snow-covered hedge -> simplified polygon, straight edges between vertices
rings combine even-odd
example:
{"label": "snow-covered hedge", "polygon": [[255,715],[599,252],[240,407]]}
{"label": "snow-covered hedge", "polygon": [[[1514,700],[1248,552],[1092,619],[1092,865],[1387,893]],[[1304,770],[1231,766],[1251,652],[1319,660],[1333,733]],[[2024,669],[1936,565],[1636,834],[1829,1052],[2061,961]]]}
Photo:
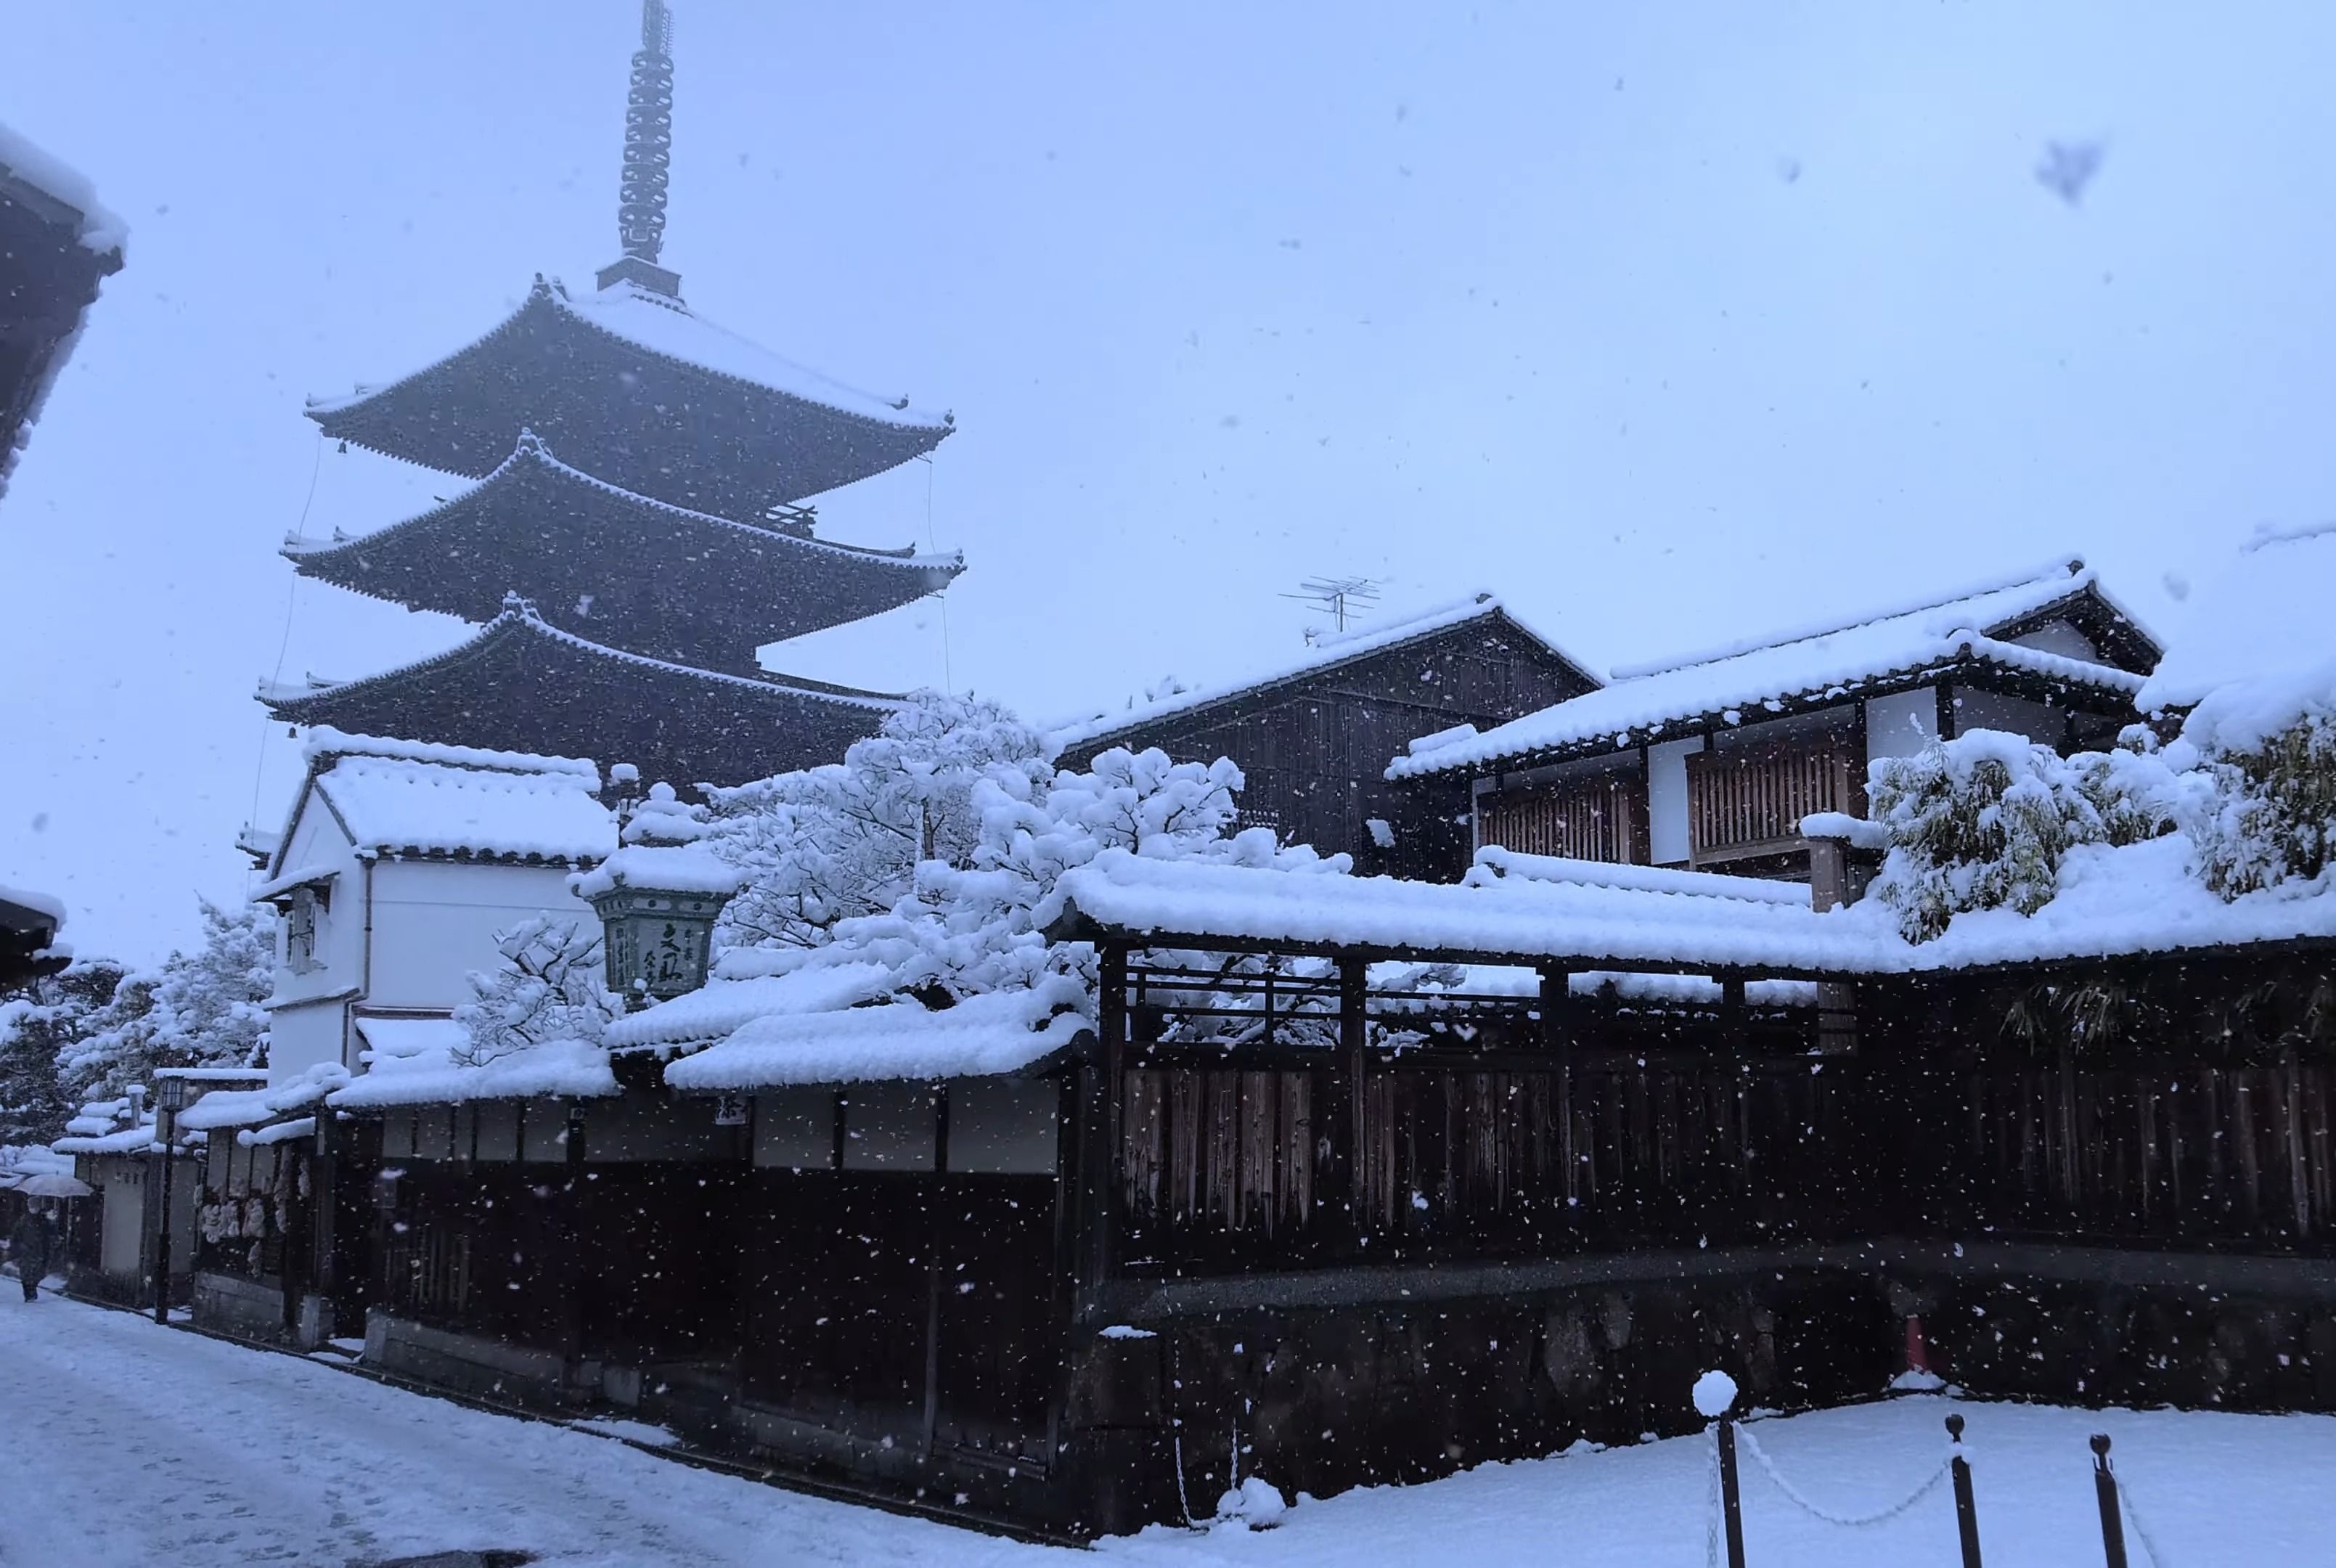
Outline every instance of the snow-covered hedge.
{"label": "snow-covered hedge", "polygon": [[1890,851],[1871,892],[1895,911],[1901,933],[1912,942],[1941,936],[1957,913],[2005,908],[2032,915],[2057,895],[2061,862],[2071,846],[2084,843],[2130,844],[2158,837],[2181,824],[2185,802],[2197,794],[2172,769],[2150,732],[2135,726],[2115,751],[2061,757],[2050,748],[2005,732],[1976,729],[1912,755],[1876,760],[1870,768],[1869,796],[1874,819],[1887,832]]}
{"label": "snow-covered hedge", "polygon": [[2228,687],[2210,694],[2185,723],[2183,738],[2203,753],[2214,787],[2213,809],[2203,814],[2195,830],[2203,872],[2210,886],[2227,899],[2286,881],[2319,880],[2336,858],[2336,668],[2325,668],[2297,677]]}

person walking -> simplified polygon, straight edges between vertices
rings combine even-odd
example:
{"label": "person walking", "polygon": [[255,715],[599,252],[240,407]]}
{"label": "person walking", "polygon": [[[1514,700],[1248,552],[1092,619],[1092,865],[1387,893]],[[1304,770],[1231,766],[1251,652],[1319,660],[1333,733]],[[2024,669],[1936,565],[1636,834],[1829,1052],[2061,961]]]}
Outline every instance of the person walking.
{"label": "person walking", "polygon": [[17,1269],[24,1300],[28,1304],[37,1300],[39,1283],[47,1273],[54,1252],[54,1235],[46,1213],[29,1205],[10,1233],[10,1256]]}

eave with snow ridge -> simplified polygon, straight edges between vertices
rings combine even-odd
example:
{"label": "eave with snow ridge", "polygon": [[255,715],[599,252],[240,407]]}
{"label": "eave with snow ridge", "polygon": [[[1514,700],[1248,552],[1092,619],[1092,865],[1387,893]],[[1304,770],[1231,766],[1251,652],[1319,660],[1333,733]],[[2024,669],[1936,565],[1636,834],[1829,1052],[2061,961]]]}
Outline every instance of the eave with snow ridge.
{"label": "eave with snow ridge", "polygon": [[522,425],[591,473],[626,491],[697,511],[743,520],[865,478],[930,453],[952,431],[952,420],[851,388],[754,345],[698,317],[677,300],[624,281],[587,296],[539,278],[518,309],[479,340],[404,378],[339,398],[312,400],[307,411],[326,435],[433,469],[483,479],[503,462]]}
{"label": "eave with snow ridge", "polygon": [[1164,722],[1202,719],[1213,711],[1265,697],[1282,687],[1331,675],[1341,668],[1477,623],[1504,631],[1537,648],[1591,688],[1601,683],[1587,666],[1520,619],[1496,594],[1482,590],[1467,598],[1386,624],[1320,639],[1312,645],[1306,657],[1257,672],[1239,681],[1210,685],[1057,726],[1048,736],[1057,751],[1085,755]]}
{"label": "eave with snow ridge", "polygon": [[[1482,733],[1429,737],[1390,761],[1386,776],[1396,780],[1457,771],[1514,770],[1626,749],[1978,676],[1997,688],[2054,699],[2084,693],[2107,707],[2128,708],[2160,652],[2157,640],[2101,587],[2093,570],[2073,556],[2051,567],[1809,631],[1730,646],[1663,665],[1618,668],[1609,686]],[[2059,622],[2069,623],[2092,643],[2099,657],[2082,659],[2020,642]]]}
{"label": "eave with snow ridge", "polygon": [[514,601],[474,635],[439,655],[355,680],[302,687],[264,685],[258,696],[276,717],[297,726],[326,726],[355,734],[402,734],[438,743],[560,755],[594,755],[638,766],[643,776],[688,787],[701,783],[733,784],[836,759],[899,706],[899,696],[783,677],[745,677],[702,670],[610,648],[555,628],[523,602]]}
{"label": "eave with snow ridge", "polygon": [[287,539],[281,551],[301,574],[411,609],[435,610],[482,624],[501,614],[505,588],[522,582],[539,603],[560,607],[603,643],[655,658],[735,673],[754,672],[757,647],[875,615],[944,589],[965,568],[961,555],[860,548],[684,509],[603,482],[563,463],[530,431],[485,480],[435,509],[362,536],[330,540]]}

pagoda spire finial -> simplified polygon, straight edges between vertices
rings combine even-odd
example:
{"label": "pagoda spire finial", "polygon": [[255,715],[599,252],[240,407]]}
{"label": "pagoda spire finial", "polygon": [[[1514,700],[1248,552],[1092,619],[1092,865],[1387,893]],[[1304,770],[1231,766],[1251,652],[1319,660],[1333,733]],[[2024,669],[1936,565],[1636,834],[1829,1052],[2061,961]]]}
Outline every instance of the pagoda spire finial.
{"label": "pagoda spire finial", "polygon": [[671,149],[674,70],[670,53],[672,24],[666,0],[643,0],[641,48],[632,55],[624,139],[618,217],[621,259],[600,271],[599,281],[603,289],[618,280],[628,281],[677,298],[679,277],[659,264],[666,218]]}

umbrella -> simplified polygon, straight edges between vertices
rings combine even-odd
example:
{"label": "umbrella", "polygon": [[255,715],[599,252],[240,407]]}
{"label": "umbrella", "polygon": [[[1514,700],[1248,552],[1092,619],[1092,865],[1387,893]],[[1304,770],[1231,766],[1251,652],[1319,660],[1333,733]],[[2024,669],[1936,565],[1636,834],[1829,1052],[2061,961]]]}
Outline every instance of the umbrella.
{"label": "umbrella", "polygon": [[89,1185],[72,1176],[60,1174],[41,1174],[24,1179],[15,1190],[23,1195],[61,1198],[72,1198],[92,1195],[92,1190]]}

